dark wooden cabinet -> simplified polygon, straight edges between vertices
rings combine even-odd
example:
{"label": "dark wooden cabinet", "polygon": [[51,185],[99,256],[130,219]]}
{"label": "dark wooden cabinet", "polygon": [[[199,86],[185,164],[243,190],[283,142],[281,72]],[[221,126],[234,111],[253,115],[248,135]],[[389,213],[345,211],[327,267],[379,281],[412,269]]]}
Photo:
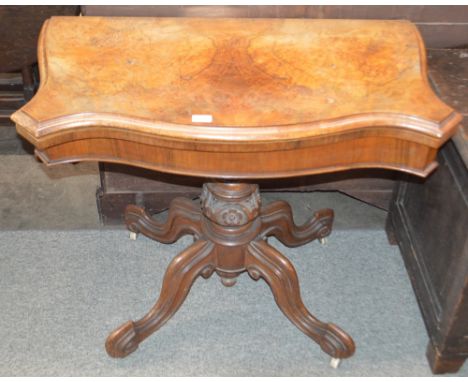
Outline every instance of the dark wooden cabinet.
{"label": "dark wooden cabinet", "polygon": [[430,337],[427,352],[429,362],[434,373],[455,372],[460,368],[468,354],[468,172],[462,159],[453,142],[449,141],[439,153],[439,169],[424,182],[409,178],[398,183],[394,200],[390,205],[389,220],[393,226],[395,238],[400,248]]}
{"label": "dark wooden cabinet", "polygon": [[122,16],[167,17],[224,17],[247,18],[302,18],[325,19],[388,19],[392,20],[406,19],[415,23],[423,37],[428,48],[443,48],[464,46],[467,42],[466,37],[468,33],[468,13],[465,6],[443,5],[309,5],[173,5],[153,5],[149,6],[133,5],[87,5],[82,7],[82,15],[93,16]]}
{"label": "dark wooden cabinet", "polygon": [[[438,157],[439,167],[425,182],[409,177],[396,183],[394,198],[390,203],[387,228],[390,240],[399,245],[424,319],[430,340],[427,349],[427,357],[434,373],[455,372],[459,369],[468,355],[468,129],[466,123],[440,151]],[[468,84],[468,69],[466,62],[467,50],[429,50],[428,57],[430,63],[429,72],[434,88],[446,102],[455,106],[467,119],[468,113],[468,95],[466,91]]]}
{"label": "dark wooden cabinet", "polygon": [[44,6],[9,6],[1,5],[0,10],[0,140],[0,154],[21,154],[34,152],[32,146],[17,136],[14,126],[10,120],[10,115],[19,108],[27,101],[31,99],[38,87],[38,75],[35,65],[37,61],[37,42],[41,26],[45,20],[54,15],[77,15],[80,10],[79,6],[68,5],[54,6],[50,5]]}
{"label": "dark wooden cabinet", "polygon": [[[180,176],[147,170],[114,163],[100,163],[100,176],[101,184],[97,192],[97,203],[100,220],[103,225],[122,225],[124,221],[124,215],[125,207],[129,204],[136,204],[146,208],[149,213],[158,213],[167,209],[172,199],[179,196],[194,198],[200,194],[203,179]],[[338,191],[386,211],[391,199],[395,180],[402,176],[398,173],[386,170],[372,169],[374,170],[356,170],[331,174],[324,174],[287,179],[259,181],[261,192],[291,191],[296,192],[323,191]]]}
{"label": "dark wooden cabinet", "polygon": [[[423,182],[409,177],[397,183],[394,197],[391,201],[387,227],[390,231],[390,238],[398,242],[402,254],[423,316],[430,339],[427,351],[428,360],[434,373],[453,372],[457,371],[468,356],[468,126],[465,122],[454,136],[440,151],[438,156],[439,168]],[[430,66],[430,75],[435,89],[446,102],[456,107],[467,119],[468,113],[468,81],[467,50],[431,50],[428,55]]]}

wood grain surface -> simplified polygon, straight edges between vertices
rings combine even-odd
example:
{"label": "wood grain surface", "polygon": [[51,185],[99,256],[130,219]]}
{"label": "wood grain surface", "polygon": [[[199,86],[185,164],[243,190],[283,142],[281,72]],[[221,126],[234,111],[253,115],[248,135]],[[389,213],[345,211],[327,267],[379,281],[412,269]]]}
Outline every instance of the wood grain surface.
{"label": "wood grain surface", "polygon": [[[396,169],[424,176],[434,168],[436,149],[451,136],[461,117],[434,95],[427,81],[425,50],[420,36],[413,24],[405,21],[269,19],[249,19],[53,17],[43,27],[39,44],[39,60],[42,82],[37,96],[13,116],[19,132],[37,147],[39,156],[48,163],[84,160],[120,162],[173,173],[224,178],[261,178],[293,176],[355,168],[376,167]],[[210,115],[212,123],[193,123],[193,115]]]}

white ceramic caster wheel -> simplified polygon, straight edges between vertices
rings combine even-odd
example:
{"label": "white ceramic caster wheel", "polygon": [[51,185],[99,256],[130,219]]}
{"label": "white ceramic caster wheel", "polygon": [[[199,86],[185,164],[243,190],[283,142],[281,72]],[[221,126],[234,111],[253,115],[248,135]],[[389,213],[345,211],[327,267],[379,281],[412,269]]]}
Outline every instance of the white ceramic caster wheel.
{"label": "white ceramic caster wheel", "polygon": [[138,234],[134,232],[130,231],[129,234],[130,241],[131,240],[136,240],[137,238],[137,236]]}
{"label": "white ceramic caster wheel", "polygon": [[337,369],[338,368],[341,361],[341,359],[339,358],[331,358],[330,362],[330,366],[335,369]]}
{"label": "white ceramic caster wheel", "polygon": [[319,238],[319,243],[322,245],[326,245],[328,242],[328,238],[326,237],[322,238]]}

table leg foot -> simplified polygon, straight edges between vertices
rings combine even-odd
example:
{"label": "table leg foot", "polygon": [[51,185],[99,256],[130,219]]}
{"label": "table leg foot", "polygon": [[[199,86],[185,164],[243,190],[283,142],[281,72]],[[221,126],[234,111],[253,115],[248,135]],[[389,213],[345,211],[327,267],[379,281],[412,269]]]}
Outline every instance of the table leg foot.
{"label": "table leg foot", "polygon": [[228,278],[222,277],[220,278],[223,285],[227,287],[231,287],[235,285],[237,281],[237,278]]}
{"label": "table leg foot", "polygon": [[330,362],[330,366],[335,369],[337,369],[339,367],[341,360],[340,358],[331,358]]}
{"label": "table leg foot", "polygon": [[109,336],[106,342],[106,349],[109,355],[113,357],[125,357],[137,349],[140,342],[141,342],[166,323],[179,308],[187,296],[194,281],[200,275],[206,278],[210,276],[215,269],[215,258],[213,250],[214,244],[204,240],[199,240],[175,257],[170,264],[165,274],[159,299],[150,311],[140,320],[133,322],[128,322],[112,332]]}
{"label": "table leg foot", "polygon": [[107,338],[105,346],[107,352],[111,357],[118,358],[123,358],[127,356],[133,352],[138,348],[139,343],[136,330],[135,329],[134,322],[130,321],[122,325],[118,328],[113,331],[111,335]]}
{"label": "table leg foot", "polygon": [[323,244],[326,237],[331,233],[334,215],[333,210],[329,209],[323,209],[316,212],[307,222],[298,227],[294,222],[292,210],[289,204],[283,201],[275,201],[262,208],[260,216],[262,223],[262,228],[261,237],[274,236],[285,245],[289,247],[295,247],[303,245],[318,238]]}
{"label": "table leg foot", "polygon": [[312,339],[319,344],[322,350],[334,358],[346,358],[352,356],[355,350],[355,346],[351,337],[334,324],[321,322],[310,313],[304,305],[301,298],[298,279],[294,268],[288,259],[275,249],[262,240],[258,240],[249,244],[246,257],[246,267],[249,274],[255,280],[262,278],[268,283],[279,307],[291,322]]}
{"label": "table leg foot", "polygon": [[320,244],[323,246],[326,246],[328,244],[328,240],[327,237],[323,237],[325,238],[320,238],[318,239]]}
{"label": "table leg foot", "polygon": [[461,368],[465,361],[466,357],[449,356],[441,354],[437,347],[430,342],[427,347],[426,355],[432,371],[435,374],[452,373],[456,373]]}

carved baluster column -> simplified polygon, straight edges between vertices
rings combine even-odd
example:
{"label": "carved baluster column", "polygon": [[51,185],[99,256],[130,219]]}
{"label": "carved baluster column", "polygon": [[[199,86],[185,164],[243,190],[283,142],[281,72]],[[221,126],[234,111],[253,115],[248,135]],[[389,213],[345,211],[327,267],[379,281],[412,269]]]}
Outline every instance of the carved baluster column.
{"label": "carved baluster column", "polygon": [[205,235],[216,244],[215,250],[217,254],[217,266],[216,270],[224,286],[231,286],[235,284],[237,276],[245,270],[244,262],[247,245],[258,236],[261,226],[260,215],[260,196],[258,185],[238,183],[204,183],[201,198],[201,204],[203,216],[203,230]]}

